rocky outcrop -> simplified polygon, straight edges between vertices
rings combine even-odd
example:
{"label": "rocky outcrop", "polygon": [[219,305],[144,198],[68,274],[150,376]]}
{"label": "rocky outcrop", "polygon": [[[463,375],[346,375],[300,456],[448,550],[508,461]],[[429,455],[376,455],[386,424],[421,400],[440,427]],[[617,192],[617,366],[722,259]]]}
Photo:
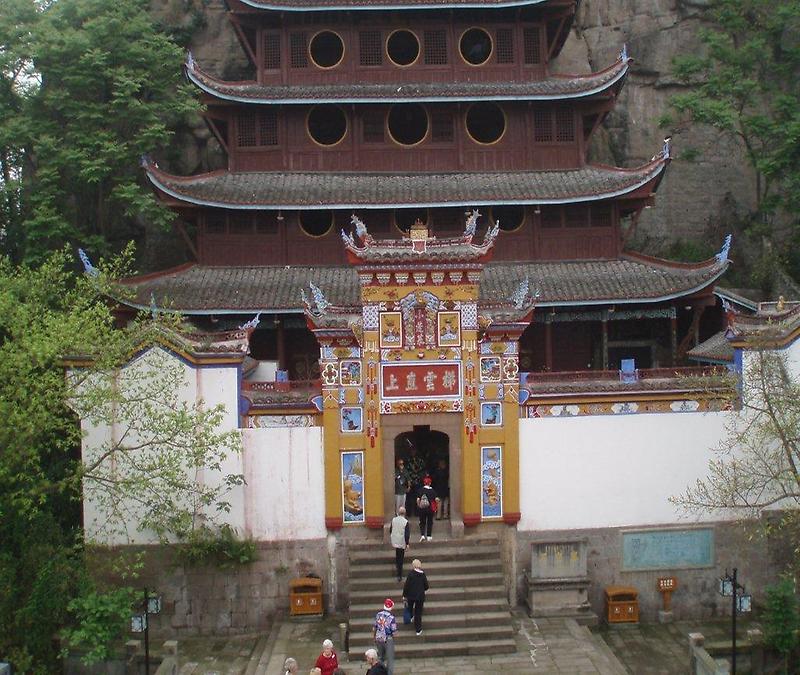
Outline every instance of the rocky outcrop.
{"label": "rocky outcrop", "polygon": [[[728,231],[731,219],[753,207],[754,179],[739,147],[710,128],[661,128],[658,123],[669,110],[669,98],[682,89],[671,73],[674,56],[702,49],[698,36],[702,12],[710,0],[582,0],[572,33],[552,70],[558,73],[586,73],[612,64],[624,43],[635,61],[616,107],[594,139],[590,152],[591,160],[623,166],[639,165],[661,149],[663,136],[672,133],[675,158],[660,188],[654,207],[643,212],[633,246],[653,252],[662,252],[672,240],[705,240],[717,246]],[[223,0],[154,0],[154,11],[173,24],[186,21],[187,12],[202,11],[205,21],[192,35],[192,50],[205,70],[230,80],[249,76],[249,64],[228,21]],[[198,123],[191,131],[197,142],[187,148],[182,169],[188,173],[222,166],[224,160],[204,126]],[[692,162],[684,158],[689,148],[700,153]]]}

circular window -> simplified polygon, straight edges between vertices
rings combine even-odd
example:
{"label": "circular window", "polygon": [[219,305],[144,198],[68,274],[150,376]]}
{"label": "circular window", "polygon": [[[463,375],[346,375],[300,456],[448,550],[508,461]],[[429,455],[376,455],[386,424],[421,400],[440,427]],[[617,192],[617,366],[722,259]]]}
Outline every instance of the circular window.
{"label": "circular window", "polygon": [[414,145],[420,142],[425,138],[428,128],[428,118],[424,107],[418,104],[397,104],[392,107],[388,116],[388,130],[393,140],[402,145]]}
{"label": "circular window", "polygon": [[323,146],[333,146],[343,139],[347,131],[347,120],[343,111],[337,106],[330,104],[324,104],[313,107],[309,113],[307,121],[308,133],[314,141]]}
{"label": "circular window", "polygon": [[525,210],[523,206],[495,206],[491,208],[492,222],[499,221],[499,226],[502,231],[510,232],[519,229],[523,224],[525,217]]}
{"label": "circular window", "polygon": [[331,228],[333,224],[333,213],[329,210],[320,210],[318,211],[304,211],[300,212],[299,219],[301,227],[306,234],[315,237],[320,237],[325,235]]}
{"label": "circular window", "polygon": [[489,102],[475,103],[468,109],[466,117],[466,125],[468,133],[473,140],[482,144],[491,144],[496,142],[503,136],[506,126],[505,116],[502,110],[497,104]]}
{"label": "circular window", "polygon": [[394,218],[396,227],[403,232],[408,232],[413,224],[418,220],[425,224],[428,222],[428,210],[424,208],[412,208],[410,209],[399,209],[394,212]]}
{"label": "circular window", "polygon": [[460,52],[463,59],[468,63],[474,65],[481,65],[487,61],[491,55],[493,47],[491,37],[484,29],[478,28],[471,28],[464,33],[461,37],[460,44]]}
{"label": "circular window", "polygon": [[339,35],[331,31],[321,31],[312,37],[309,47],[309,51],[312,62],[317,66],[321,68],[330,68],[334,67],[340,63],[344,55],[344,43]]}
{"label": "circular window", "polygon": [[415,34],[408,30],[397,30],[389,36],[386,47],[388,56],[393,63],[400,66],[407,66],[412,64],[417,60],[420,50],[419,42]]}

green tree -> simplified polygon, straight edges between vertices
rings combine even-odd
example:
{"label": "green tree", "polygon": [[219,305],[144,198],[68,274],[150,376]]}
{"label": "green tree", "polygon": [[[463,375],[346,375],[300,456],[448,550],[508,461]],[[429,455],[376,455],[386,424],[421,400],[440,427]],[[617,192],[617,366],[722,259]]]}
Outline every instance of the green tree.
{"label": "green tree", "polygon": [[714,0],[704,16],[709,25],[699,33],[705,48],[701,53],[682,56],[674,61],[675,75],[689,89],[673,98],[671,102],[680,117],[678,122],[668,117],[662,122],[671,126],[687,122],[706,124],[741,142],[748,161],[755,173],[754,198],[761,219],[782,209],[796,219],[800,211],[800,56],[800,4],[795,0]]}
{"label": "green tree", "polygon": [[[99,505],[123,504],[142,517],[135,526],[151,528],[164,538],[185,534],[200,524],[214,524],[216,516],[227,508],[226,493],[243,478],[224,469],[225,458],[239,450],[238,432],[218,430],[223,408],[178,402],[185,372],[165,361],[159,378],[146,377],[144,369],[134,369],[132,377],[118,378],[118,369],[143,347],[179,328],[178,319],[147,318],[118,329],[108,297],[115,292],[107,279],[123,273],[112,265],[108,276],[75,275],[68,270],[76,265],[69,255],[58,252],[37,268],[16,267],[6,258],[0,258],[0,428],[0,627],[0,654],[9,655],[21,672],[49,673],[56,670],[52,636],[68,622],[99,621],[109,627],[106,633],[95,628],[70,633],[77,640],[83,635],[115,634],[125,594],[112,588],[96,587],[88,576],[83,533],[78,525],[82,489],[88,490]],[[112,443],[90,443],[87,462],[81,461],[82,431],[72,407],[86,417],[86,424],[107,424],[112,416],[123,433]],[[106,532],[122,533],[130,523],[128,511],[110,508]],[[64,377],[64,355],[82,355],[83,367]],[[194,481],[195,473],[203,471],[206,479],[202,485]],[[107,471],[112,458],[120,469],[115,473]],[[95,643],[93,655],[103,653]]]}
{"label": "green tree", "polygon": [[118,250],[140,235],[142,222],[166,224],[171,216],[150,195],[138,163],[142,155],[166,150],[171,140],[171,130],[199,108],[192,91],[181,77],[182,50],[152,21],[147,0],[75,0],[47,3],[36,0],[9,0],[12,11],[0,15],[0,111],[11,113],[0,117],[0,160],[8,164],[3,173],[5,252],[18,260],[36,261],[68,242],[104,254]]}
{"label": "green tree", "polygon": [[789,673],[789,660],[792,653],[798,646],[798,631],[800,631],[800,610],[793,582],[788,579],[783,579],[778,583],[767,588],[764,616],[765,643],[781,654],[784,660],[784,672]]}
{"label": "green tree", "polygon": [[794,546],[795,565],[800,566],[800,473],[800,387],[785,353],[764,347],[747,350],[740,392],[733,391],[731,403],[740,409],[731,412],[725,435],[709,464],[706,477],[699,479],[682,494],[671,498],[672,502],[690,512],[722,514],[762,525],[764,534],[782,536]]}

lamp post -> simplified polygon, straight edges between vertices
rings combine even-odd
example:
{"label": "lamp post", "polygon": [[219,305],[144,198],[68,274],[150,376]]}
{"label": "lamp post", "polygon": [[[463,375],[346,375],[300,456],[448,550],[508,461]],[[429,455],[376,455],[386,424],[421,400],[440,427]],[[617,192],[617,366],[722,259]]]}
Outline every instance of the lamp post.
{"label": "lamp post", "polygon": [[726,569],[725,576],[719,578],[718,583],[718,593],[724,597],[731,597],[732,603],[732,646],[731,675],[735,675],[736,671],[736,633],[737,613],[740,612],[746,613],[751,611],[752,607],[752,596],[745,593],[745,587],[737,582],[737,568],[733,568],[733,573],[731,577]]}
{"label": "lamp post", "polygon": [[144,633],[145,655],[145,671],[146,675],[150,675],[149,662],[149,625],[148,616],[151,614],[159,614],[161,610],[161,596],[150,596],[147,588],[145,587],[143,593],[143,599],[140,606],[141,613],[131,616],[131,631],[137,633]]}

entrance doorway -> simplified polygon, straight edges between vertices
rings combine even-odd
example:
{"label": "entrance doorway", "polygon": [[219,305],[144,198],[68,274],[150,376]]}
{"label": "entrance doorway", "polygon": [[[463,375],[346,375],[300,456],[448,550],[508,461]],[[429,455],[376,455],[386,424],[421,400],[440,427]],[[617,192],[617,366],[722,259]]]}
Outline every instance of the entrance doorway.
{"label": "entrance doorway", "polygon": [[415,425],[412,430],[398,434],[394,440],[394,466],[398,468],[401,461],[408,476],[410,488],[405,505],[408,517],[416,515],[416,497],[423,484],[423,479],[427,476],[431,478],[433,488],[440,500],[440,508],[436,518],[450,518],[450,439],[447,433],[431,429],[430,425]]}

